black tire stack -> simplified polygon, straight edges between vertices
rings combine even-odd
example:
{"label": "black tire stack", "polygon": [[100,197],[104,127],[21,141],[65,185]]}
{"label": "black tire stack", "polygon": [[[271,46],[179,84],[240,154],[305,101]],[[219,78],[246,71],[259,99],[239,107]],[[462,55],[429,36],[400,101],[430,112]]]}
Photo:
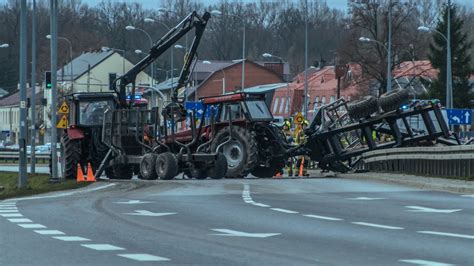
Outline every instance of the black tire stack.
{"label": "black tire stack", "polygon": [[388,112],[393,111],[399,109],[401,105],[407,102],[409,95],[409,91],[406,89],[402,89],[399,88],[392,90],[383,94],[379,97],[379,104],[382,109],[384,112]]}

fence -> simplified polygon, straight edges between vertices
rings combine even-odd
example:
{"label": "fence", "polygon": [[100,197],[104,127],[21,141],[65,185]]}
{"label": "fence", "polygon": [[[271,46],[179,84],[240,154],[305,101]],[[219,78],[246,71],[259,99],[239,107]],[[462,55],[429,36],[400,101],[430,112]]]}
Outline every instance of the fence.
{"label": "fence", "polygon": [[[19,152],[17,151],[1,151],[0,154],[0,162],[9,163],[18,163],[19,161]],[[35,154],[36,163],[40,163],[49,164],[50,159],[50,155],[51,154],[48,153],[44,154]],[[31,163],[31,155],[29,154],[28,153],[27,158],[28,163]]]}

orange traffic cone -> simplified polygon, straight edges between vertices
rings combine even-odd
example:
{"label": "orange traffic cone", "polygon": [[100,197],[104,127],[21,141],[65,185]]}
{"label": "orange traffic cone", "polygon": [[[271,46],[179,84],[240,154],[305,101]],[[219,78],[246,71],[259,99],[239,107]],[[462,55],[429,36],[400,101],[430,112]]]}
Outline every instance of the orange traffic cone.
{"label": "orange traffic cone", "polygon": [[299,172],[299,176],[303,176],[304,161],[304,156],[301,161]]}
{"label": "orange traffic cone", "polygon": [[80,163],[78,163],[77,170],[77,182],[85,182],[86,180],[85,181],[84,176]]}
{"label": "orange traffic cone", "polygon": [[96,180],[93,173],[93,170],[92,170],[90,162],[88,164],[87,172],[87,176],[85,181],[90,182],[96,182]]}
{"label": "orange traffic cone", "polygon": [[282,176],[281,172],[277,172],[273,178],[281,178]]}

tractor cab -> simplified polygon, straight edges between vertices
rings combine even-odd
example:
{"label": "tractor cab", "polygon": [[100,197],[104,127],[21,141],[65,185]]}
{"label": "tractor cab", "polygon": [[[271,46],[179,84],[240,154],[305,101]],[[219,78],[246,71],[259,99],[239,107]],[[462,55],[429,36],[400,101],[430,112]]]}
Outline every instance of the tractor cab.
{"label": "tractor cab", "polygon": [[104,112],[108,109],[115,110],[116,101],[116,97],[114,93],[75,93],[67,96],[67,100],[69,104],[70,110],[70,118],[69,116],[70,125],[76,127],[102,127],[103,122],[103,118]]}

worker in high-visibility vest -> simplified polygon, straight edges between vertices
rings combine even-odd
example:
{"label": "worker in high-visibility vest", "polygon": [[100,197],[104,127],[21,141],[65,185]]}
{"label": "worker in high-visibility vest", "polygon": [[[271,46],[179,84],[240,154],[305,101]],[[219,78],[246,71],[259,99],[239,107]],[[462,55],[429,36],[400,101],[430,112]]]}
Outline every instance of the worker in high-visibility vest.
{"label": "worker in high-visibility vest", "polygon": [[[290,144],[292,144],[294,141],[293,137],[293,133],[291,130],[291,124],[289,120],[285,120],[283,124],[283,134],[285,135],[286,141]],[[294,175],[295,159],[292,157],[291,157],[287,159],[285,169],[290,177]]]}
{"label": "worker in high-visibility vest", "polygon": [[[298,157],[298,158],[296,166],[297,166],[297,174],[295,175],[302,176],[308,176],[307,170],[309,163],[310,159],[309,156],[302,155]],[[295,141],[297,145],[300,145],[306,143],[307,139],[307,137],[304,132],[304,130],[309,124],[308,120],[304,120],[301,124],[301,128],[295,132]]]}

